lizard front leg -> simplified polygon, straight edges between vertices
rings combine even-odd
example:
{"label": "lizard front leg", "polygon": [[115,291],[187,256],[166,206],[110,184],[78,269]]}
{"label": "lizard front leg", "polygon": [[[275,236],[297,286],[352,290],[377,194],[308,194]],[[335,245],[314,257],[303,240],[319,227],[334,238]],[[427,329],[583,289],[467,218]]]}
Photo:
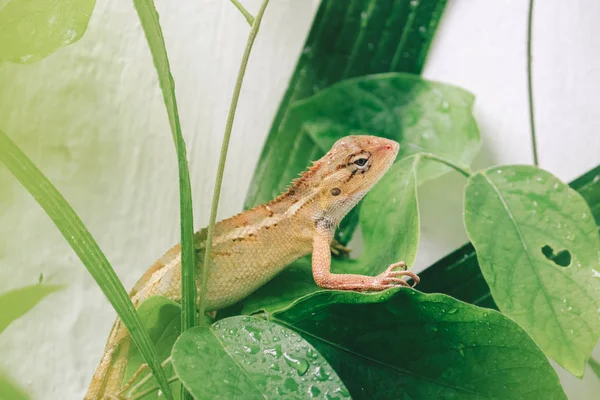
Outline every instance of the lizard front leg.
{"label": "lizard front leg", "polygon": [[401,277],[408,276],[413,279],[416,285],[419,281],[419,277],[415,274],[406,270],[406,263],[402,262],[391,264],[386,271],[375,277],[371,276],[352,274],[334,274],[330,272],[331,264],[331,257],[330,244],[333,237],[333,230],[330,223],[326,221],[319,221],[317,225],[313,239],[312,266],[313,277],[317,285],[323,288],[338,290],[375,291],[379,291],[398,286],[411,286]]}

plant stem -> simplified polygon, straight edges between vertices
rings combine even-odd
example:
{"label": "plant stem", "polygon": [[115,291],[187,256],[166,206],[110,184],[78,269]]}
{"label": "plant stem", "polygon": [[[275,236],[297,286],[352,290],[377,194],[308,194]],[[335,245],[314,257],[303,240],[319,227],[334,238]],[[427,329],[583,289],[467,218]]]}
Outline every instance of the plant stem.
{"label": "plant stem", "polygon": [[463,175],[467,178],[471,177],[472,173],[468,168],[464,168],[460,167],[451,161],[435,155],[430,153],[419,153],[422,158],[430,159],[439,162],[448,166],[452,168]]}
{"label": "plant stem", "polygon": [[250,26],[252,27],[254,23],[255,19],[244,7],[238,0],[230,0],[233,5],[240,11],[247,21]]}
{"label": "plant stem", "polygon": [[211,211],[206,240],[204,261],[198,285],[199,295],[199,314],[201,317],[202,325],[206,324],[206,319],[202,318],[206,311],[206,291],[208,272],[211,261],[211,256],[212,242],[214,234],[214,227],[216,220],[226,158],[240,92],[251,50],[255,39],[260,27],[260,24],[269,0],[264,0],[255,18],[250,31],[238,74],[236,83],[233,94],[223,139],[220,157],[212,200]]}
{"label": "plant stem", "polygon": [[590,366],[592,370],[599,379],[600,379],[600,363],[593,358],[591,356],[588,361],[588,363]]}
{"label": "plant stem", "polygon": [[533,14],[534,0],[529,0],[527,38],[527,69],[528,91],[529,112],[531,141],[532,143],[533,159],[534,165],[538,166],[539,165],[535,124],[534,113],[533,94],[532,71],[532,36]]}
{"label": "plant stem", "polygon": [[[159,386],[155,386],[153,387],[148,389],[142,392],[141,392],[130,399],[131,400],[138,400],[150,394],[154,393],[161,388],[157,387]],[[167,381],[169,384],[178,380],[180,379],[176,376],[170,377]]]}

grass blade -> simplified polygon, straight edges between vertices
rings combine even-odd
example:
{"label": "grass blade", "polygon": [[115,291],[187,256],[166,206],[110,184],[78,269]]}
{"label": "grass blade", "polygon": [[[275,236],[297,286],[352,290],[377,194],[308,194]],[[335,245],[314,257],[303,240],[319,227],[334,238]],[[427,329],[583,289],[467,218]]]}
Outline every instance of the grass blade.
{"label": "grass blade", "polygon": [[175,93],[175,84],[171,73],[164,39],[159,21],[159,17],[152,0],[134,0],[134,4],[147,39],[157,73],[159,82],[162,92],[177,153],[179,178],[180,200],[180,214],[182,265],[181,277],[182,281],[182,332],[197,325],[196,310],[196,282],[195,271],[196,265],[195,260],[193,228],[193,213],[191,193],[191,187],[187,157],[186,146],[182,134]]}
{"label": "grass blade", "polygon": [[0,161],[4,163],[11,172],[30,193],[53,221],[106,296],[127,328],[133,340],[160,383],[164,394],[170,399],[172,394],[163,389],[169,390],[166,377],[157,359],[155,350],[147,332],[144,328],[126,291],[109,262],[88,230],[73,209],[66,200],[52,184],[24,153],[16,146],[4,132],[0,131]]}
{"label": "grass blade", "polygon": [[[221,189],[227,153],[235,116],[235,114],[247,65],[254,42],[259,30],[263,15],[270,0],[263,0],[259,10],[255,18],[249,34],[236,81],[225,129],[221,150],[214,191],[213,195],[205,248],[211,249]],[[211,251],[205,251],[204,260],[199,283],[199,315],[204,316],[206,309],[206,289],[208,277],[208,268],[210,264]]]}
{"label": "grass blade", "polygon": [[176,148],[178,160],[180,195],[180,207],[182,254],[182,316],[182,322],[184,330],[196,325],[195,300],[196,295],[195,282],[195,268],[193,240],[193,217],[191,193],[191,188],[187,158],[186,146],[182,134],[177,107],[174,84],[170,69],[163,37],[159,23],[159,18],[152,1],[142,0],[134,1],[148,41],[158,75]]}

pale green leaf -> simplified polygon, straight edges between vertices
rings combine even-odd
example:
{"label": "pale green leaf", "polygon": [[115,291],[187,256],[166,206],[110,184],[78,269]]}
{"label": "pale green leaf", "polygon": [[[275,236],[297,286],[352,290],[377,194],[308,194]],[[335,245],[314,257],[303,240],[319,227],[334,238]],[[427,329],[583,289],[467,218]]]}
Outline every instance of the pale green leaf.
{"label": "pale green leaf", "polygon": [[477,253],[478,260],[493,297],[500,310],[518,322],[533,338],[546,354],[575,375],[582,376],[586,362],[600,335],[600,239],[591,211],[581,195],[549,173],[532,166],[502,166],[478,173],[471,178],[466,189],[465,222],[468,233]]}
{"label": "pale green leaf", "polygon": [[174,370],[188,391],[197,399],[302,399],[314,397],[343,399],[349,397],[347,390],[327,361],[307,342],[298,334],[277,324],[261,319],[249,317],[232,317],[219,321],[209,327],[198,327],[184,332],[175,344],[172,355]]}
{"label": "pale green leaf", "polygon": [[0,60],[4,60],[23,64],[35,62],[80,39],[86,31],[96,0],[11,0],[0,12]]}
{"label": "pale green leaf", "polygon": [[9,378],[5,376],[0,372],[0,400],[28,400],[29,398],[23,391],[12,382]]}
{"label": "pale green leaf", "polygon": [[63,288],[63,286],[57,285],[36,284],[9,291],[0,295],[0,334],[15,320],[19,318],[26,313],[36,305],[44,298],[50,294]]}

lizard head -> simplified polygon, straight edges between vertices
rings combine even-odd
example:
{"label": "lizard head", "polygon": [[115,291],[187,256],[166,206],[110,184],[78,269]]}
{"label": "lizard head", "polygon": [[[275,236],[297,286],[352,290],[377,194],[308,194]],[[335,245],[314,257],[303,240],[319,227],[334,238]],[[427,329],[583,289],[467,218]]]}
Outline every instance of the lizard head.
{"label": "lizard head", "polygon": [[337,141],[326,155],[320,161],[320,175],[322,179],[319,184],[320,201],[323,209],[329,212],[337,224],[380,179],[393,163],[399,150],[399,144],[392,140],[374,136],[364,136],[347,136]]}

